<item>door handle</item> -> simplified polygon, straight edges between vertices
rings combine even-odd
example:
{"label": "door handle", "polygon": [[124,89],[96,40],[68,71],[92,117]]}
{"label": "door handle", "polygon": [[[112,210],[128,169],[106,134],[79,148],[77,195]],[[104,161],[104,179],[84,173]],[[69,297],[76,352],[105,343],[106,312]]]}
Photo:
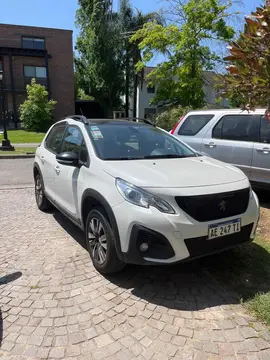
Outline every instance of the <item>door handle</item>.
{"label": "door handle", "polygon": [[266,154],[266,155],[270,153],[270,148],[266,147],[265,148],[259,149],[256,150],[261,153]]}
{"label": "door handle", "polygon": [[60,168],[57,164],[55,167],[55,170],[58,175],[60,172]]}
{"label": "door handle", "polygon": [[211,143],[205,144],[205,147],[213,148],[217,146],[216,145],[214,142],[209,142]]}

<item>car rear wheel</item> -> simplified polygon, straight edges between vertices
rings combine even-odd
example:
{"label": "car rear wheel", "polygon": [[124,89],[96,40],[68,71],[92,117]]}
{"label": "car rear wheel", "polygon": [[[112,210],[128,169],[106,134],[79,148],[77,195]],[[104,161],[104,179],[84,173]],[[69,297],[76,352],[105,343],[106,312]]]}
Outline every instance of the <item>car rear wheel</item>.
{"label": "car rear wheel", "polygon": [[95,209],[90,212],[87,218],[86,225],[86,242],[88,250],[94,266],[99,272],[103,274],[107,274],[114,273],[120,271],[124,268],[125,264],[117,257],[115,246],[115,235],[113,230],[102,209]]}
{"label": "car rear wheel", "polygon": [[43,211],[50,210],[48,209],[52,208],[52,204],[50,202],[47,198],[44,192],[44,185],[42,177],[38,172],[35,177],[35,196],[37,205],[40,210]]}

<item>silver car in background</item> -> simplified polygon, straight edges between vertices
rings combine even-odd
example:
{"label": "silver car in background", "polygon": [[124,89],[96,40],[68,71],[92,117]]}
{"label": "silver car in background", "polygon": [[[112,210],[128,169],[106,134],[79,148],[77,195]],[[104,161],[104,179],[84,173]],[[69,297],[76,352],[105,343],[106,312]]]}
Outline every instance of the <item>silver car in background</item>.
{"label": "silver car in background", "polygon": [[266,109],[259,109],[253,112],[249,112],[237,109],[222,109],[220,110],[206,110],[189,112],[186,116],[179,120],[170,133],[179,138],[197,151],[208,155],[219,160],[235,165],[243,171],[248,177],[254,186],[270,189],[270,121],[264,115]]}

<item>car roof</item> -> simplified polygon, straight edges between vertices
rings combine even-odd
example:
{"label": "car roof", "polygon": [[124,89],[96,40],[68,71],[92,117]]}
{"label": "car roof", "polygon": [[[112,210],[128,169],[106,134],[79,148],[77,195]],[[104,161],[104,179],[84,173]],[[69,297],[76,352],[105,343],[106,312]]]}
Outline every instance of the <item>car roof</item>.
{"label": "car roof", "polygon": [[265,113],[266,109],[263,109],[261,108],[254,111],[250,111],[244,110],[237,108],[233,109],[211,109],[193,110],[189,111],[188,114],[192,113],[197,114],[195,113],[202,114],[210,114],[208,113],[217,114],[231,113],[248,114],[258,114]]}
{"label": "car roof", "polygon": [[67,118],[61,120],[56,123],[59,124],[63,123],[62,124],[66,123],[71,124],[77,124],[79,123],[89,125],[105,124],[120,125],[127,125],[136,124],[136,126],[140,125],[151,126],[151,124],[148,124],[141,121],[138,122],[126,119],[115,119],[107,118],[99,119],[101,118],[95,119],[89,119],[85,118],[86,122],[85,123],[79,120],[81,119],[77,118],[79,119],[75,119],[71,117],[67,117]]}

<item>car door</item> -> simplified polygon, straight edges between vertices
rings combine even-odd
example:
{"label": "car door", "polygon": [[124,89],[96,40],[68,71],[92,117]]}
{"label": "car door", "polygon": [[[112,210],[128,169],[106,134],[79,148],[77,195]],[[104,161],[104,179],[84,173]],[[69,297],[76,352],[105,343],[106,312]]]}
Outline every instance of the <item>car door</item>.
{"label": "car door", "polygon": [[184,142],[197,151],[201,151],[201,144],[207,130],[207,124],[214,118],[214,114],[208,113],[210,114],[201,114],[190,114],[181,122],[179,127],[176,131],[176,135],[180,140]]}
{"label": "car door", "polygon": [[66,130],[61,147],[60,152],[75,152],[79,157],[82,166],[61,165],[55,160],[54,173],[55,201],[57,205],[69,215],[75,219],[77,219],[80,212],[78,206],[78,183],[83,175],[84,167],[89,165],[89,159],[83,135],[80,128],[74,125],[69,125]]}
{"label": "car door", "polygon": [[66,128],[66,126],[62,124],[56,124],[51,130],[46,138],[44,142],[44,147],[40,155],[40,167],[43,179],[45,190],[47,195],[54,201],[54,168],[56,159],[56,155],[59,151]]}
{"label": "car door", "polygon": [[254,146],[251,175],[251,181],[258,183],[262,183],[262,184],[270,186],[270,122],[265,116],[261,116],[260,121],[260,135],[259,142],[255,143]]}
{"label": "car door", "polygon": [[251,170],[254,142],[258,135],[258,123],[259,119],[258,115],[248,114],[229,114],[221,117],[211,129],[207,133],[203,141],[203,146],[201,151],[206,153],[212,157],[225,162],[229,163],[238,167],[249,177],[251,176]]}

